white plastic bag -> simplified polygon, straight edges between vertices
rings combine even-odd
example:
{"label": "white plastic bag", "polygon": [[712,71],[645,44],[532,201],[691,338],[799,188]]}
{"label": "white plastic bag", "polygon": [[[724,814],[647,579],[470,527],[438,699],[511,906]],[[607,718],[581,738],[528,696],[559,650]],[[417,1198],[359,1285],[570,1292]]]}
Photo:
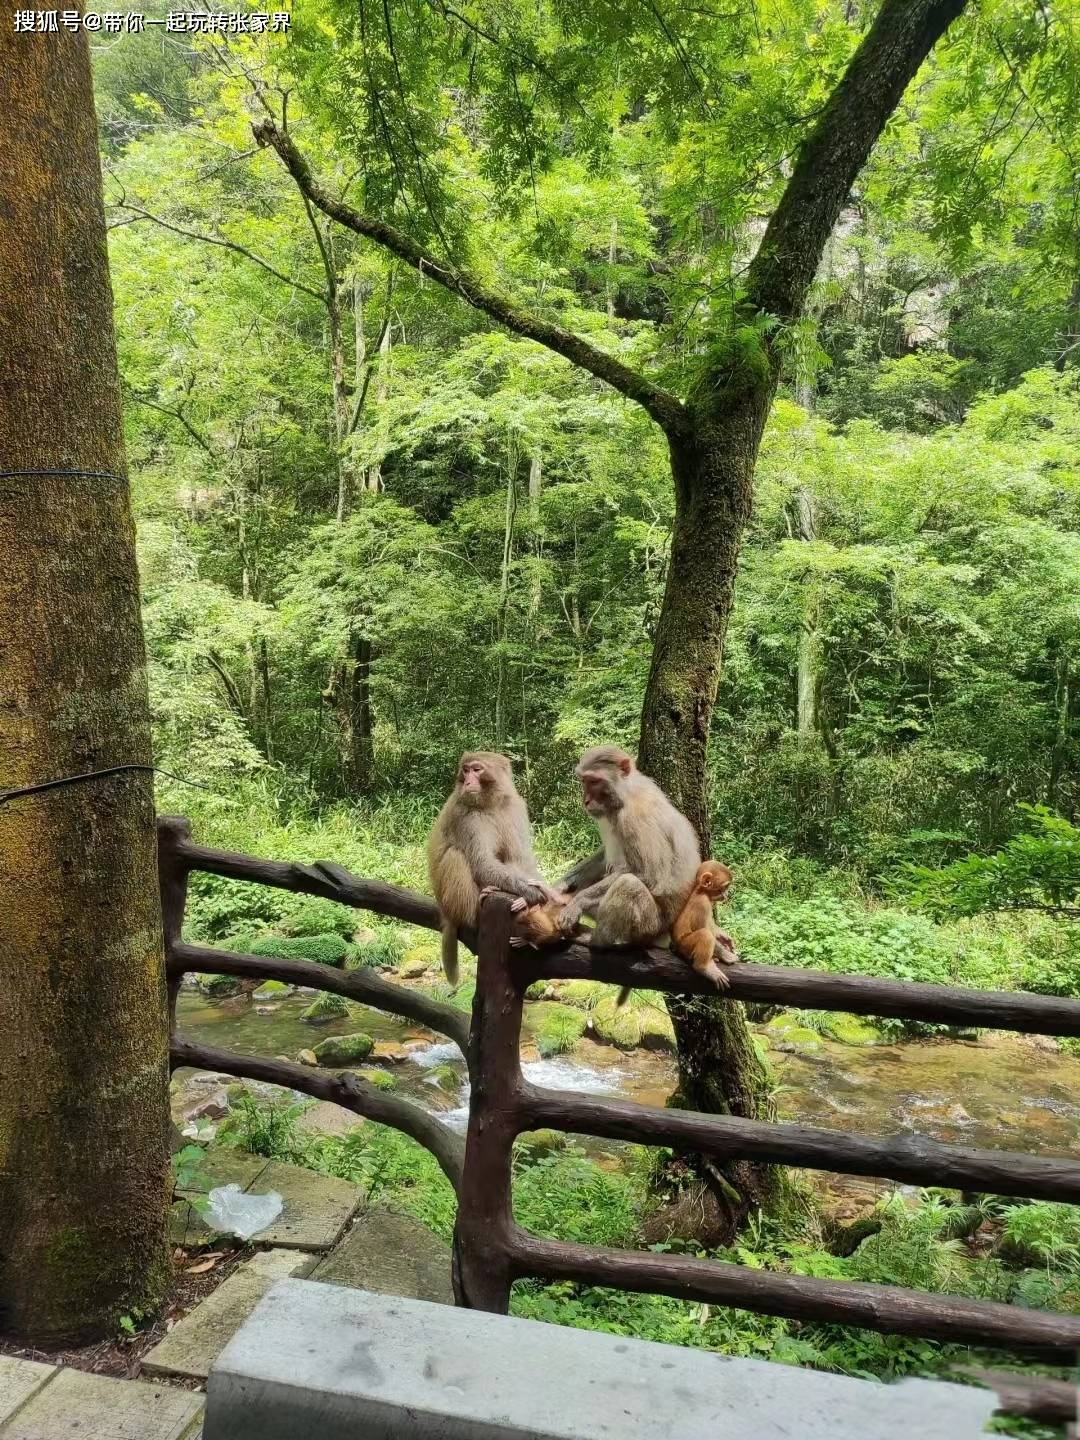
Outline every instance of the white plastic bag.
{"label": "white plastic bag", "polygon": [[283,1201],[279,1193],[245,1194],[237,1183],[230,1184],[209,1190],[208,1206],[202,1217],[207,1225],[215,1231],[232,1234],[245,1241],[270,1226],[283,1210]]}

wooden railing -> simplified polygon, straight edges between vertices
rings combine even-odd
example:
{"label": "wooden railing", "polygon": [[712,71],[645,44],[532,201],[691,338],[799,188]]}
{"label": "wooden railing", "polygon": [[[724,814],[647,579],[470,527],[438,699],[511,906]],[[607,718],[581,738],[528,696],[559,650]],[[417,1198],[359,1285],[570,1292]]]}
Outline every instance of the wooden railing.
{"label": "wooden railing", "polygon": [[[361,879],[332,863],[298,865],[221,852],[194,844],[187,820],[169,816],[159,821],[159,857],[171,1010],[182,975],[190,970],[280,980],[334,993],[417,1021],[456,1042],[466,1061],[472,1089],[466,1142],[433,1115],[346,1072],[327,1074],[294,1063],[232,1054],[172,1035],[172,1064],[201,1066],[282,1085],[338,1104],[409,1134],[435,1156],[459,1195],[454,1251],[454,1286],[459,1305],[506,1313],[512,1282],[529,1276],[663,1294],[807,1321],[837,1323],[972,1345],[1066,1355],[1080,1351],[1080,1317],[882,1285],[811,1278],[692,1258],[590,1247],[535,1237],[514,1223],[512,1200],[512,1146],[520,1132],[544,1127],[597,1137],[682,1147],[725,1159],[735,1157],[1005,1195],[1080,1203],[1080,1164],[1070,1159],[950,1145],[912,1135],[869,1138],[826,1129],[702,1114],[538,1088],[524,1080],[518,1056],[525,989],[537,979],[584,978],[680,994],[717,992],[668,951],[600,952],[576,943],[554,950],[511,949],[510,898],[494,894],[483,905],[478,934],[462,936],[479,957],[471,1025],[459,1010],[362,969],[344,972],[306,961],[236,954],[182,940],[187,874],[195,870],[319,896],[435,930],[439,923],[435,903],[411,892]],[[730,970],[730,998],[1051,1035],[1080,1037],[1080,1002],[1062,998],[906,983],[744,964]]]}

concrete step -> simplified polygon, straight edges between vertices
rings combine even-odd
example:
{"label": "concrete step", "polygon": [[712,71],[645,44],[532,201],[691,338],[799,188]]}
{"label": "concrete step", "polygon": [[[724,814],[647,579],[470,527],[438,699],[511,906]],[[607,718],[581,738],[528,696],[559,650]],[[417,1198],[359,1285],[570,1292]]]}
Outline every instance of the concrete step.
{"label": "concrete step", "polygon": [[361,1213],[338,1245],[318,1262],[309,1277],[313,1280],[357,1288],[381,1294],[403,1296],[451,1305],[454,1301],[451,1277],[451,1248],[418,1220],[382,1209],[371,1209]]}
{"label": "concrete step", "polygon": [[163,1385],[98,1376],[66,1367],[54,1367],[0,1358],[0,1440],[194,1440],[201,1432],[204,1397],[200,1394]]}
{"label": "concrete step", "polygon": [[301,1274],[311,1266],[311,1256],[291,1249],[273,1249],[258,1253],[234,1271],[232,1275],[174,1326],[160,1342],[143,1357],[142,1367],[144,1374],[181,1376],[204,1380],[218,1355],[269,1288],[278,1280]]}
{"label": "concrete step", "polygon": [[289,1279],[271,1289],[220,1357],[209,1380],[204,1440],[358,1440],[359,1436],[412,1440],[419,1436],[458,1440],[487,1436],[508,1440],[839,1440],[892,1440],[909,1435],[924,1440],[978,1440],[997,1402],[993,1393],[941,1382],[907,1380],[891,1385],[588,1331]]}

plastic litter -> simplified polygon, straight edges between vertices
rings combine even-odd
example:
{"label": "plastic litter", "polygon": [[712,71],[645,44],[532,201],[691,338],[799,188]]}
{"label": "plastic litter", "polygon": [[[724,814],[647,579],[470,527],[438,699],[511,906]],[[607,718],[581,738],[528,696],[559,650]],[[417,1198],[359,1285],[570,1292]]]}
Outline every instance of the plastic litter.
{"label": "plastic litter", "polygon": [[258,1194],[244,1193],[238,1184],[231,1183],[208,1192],[208,1206],[202,1217],[211,1229],[246,1240],[270,1226],[283,1210],[282,1196],[277,1192]]}

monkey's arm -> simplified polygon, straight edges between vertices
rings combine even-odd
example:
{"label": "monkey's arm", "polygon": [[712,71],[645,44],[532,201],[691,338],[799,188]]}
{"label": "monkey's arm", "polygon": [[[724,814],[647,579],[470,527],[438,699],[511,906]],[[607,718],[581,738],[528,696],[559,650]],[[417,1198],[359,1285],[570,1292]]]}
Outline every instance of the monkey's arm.
{"label": "monkey's arm", "polygon": [[523,898],[529,906],[543,903],[548,897],[548,891],[537,877],[528,876],[498,860],[492,848],[489,836],[479,828],[469,828],[463,837],[465,852],[473,878],[482,890],[500,890]]}
{"label": "monkey's arm", "polygon": [[603,877],[605,872],[605,852],[601,849],[574,867],[562,881],[559,888],[569,893],[576,893],[591,887]]}
{"label": "monkey's arm", "polygon": [[600,902],[617,877],[617,872],[603,875],[597,882],[574,894],[558,916],[559,927],[563,934],[571,934],[578,925],[583,914],[594,914]]}

